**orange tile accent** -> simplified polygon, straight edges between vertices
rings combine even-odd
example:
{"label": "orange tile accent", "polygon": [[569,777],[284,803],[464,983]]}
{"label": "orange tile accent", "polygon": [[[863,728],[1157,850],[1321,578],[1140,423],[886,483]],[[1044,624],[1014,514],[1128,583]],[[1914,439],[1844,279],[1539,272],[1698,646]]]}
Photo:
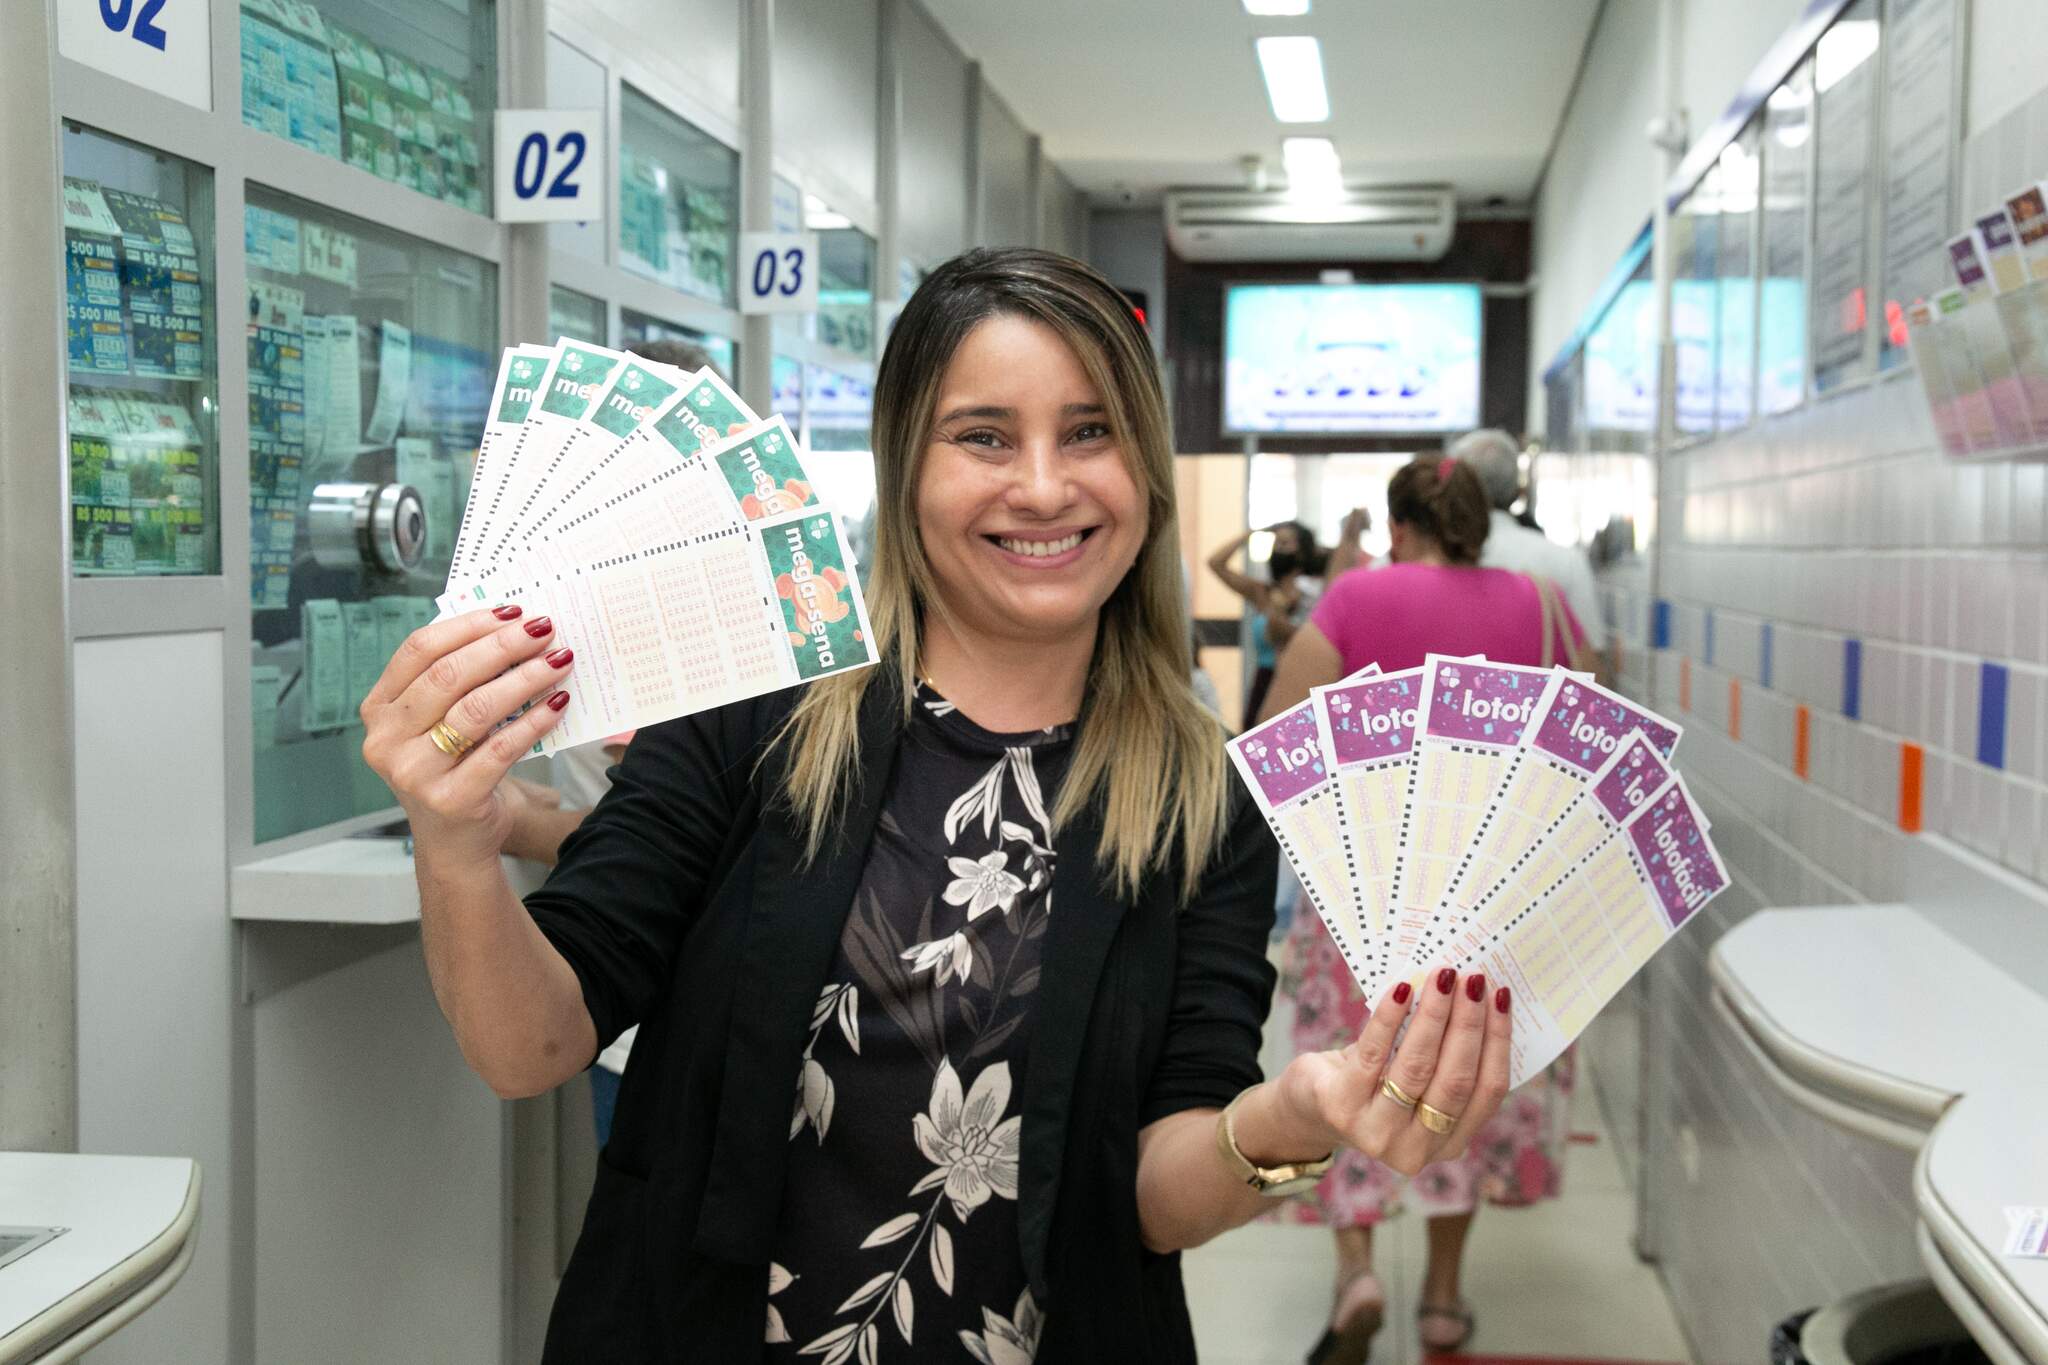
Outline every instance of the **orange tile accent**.
{"label": "orange tile accent", "polygon": [[1732,739],[1741,741],[1741,686],[1739,678],[1731,678],[1729,684],[1729,732]]}
{"label": "orange tile accent", "polygon": [[1924,752],[1921,746],[1905,741],[1901,746],[1901,770],[1898,823],[1901,830],[1910,833],[1919,833],[1922,828],[1922,797]]}
{"label": "orange tile accent", "polygon": [[1801,704],[1796,708],[1793,765],[1797,776],[1803,780],[1810,780],[1811,713],[1807,705]]}
{"label": "orange tile accent", "polygon": [[1691,673],[1689,656],[1681,656],[1680,663],[1680,705],[1682,710],[1690,712],[1691,708]]}

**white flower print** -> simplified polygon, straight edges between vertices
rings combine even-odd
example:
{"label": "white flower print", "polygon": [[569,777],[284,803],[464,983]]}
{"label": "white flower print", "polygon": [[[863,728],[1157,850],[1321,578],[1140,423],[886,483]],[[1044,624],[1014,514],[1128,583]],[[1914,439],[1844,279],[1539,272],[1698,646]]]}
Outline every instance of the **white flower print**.
{"label": "white flower print", "polygon": [[[788,1343],[792,1341],[777,1306],[771,1303],[767,1307],[766,1333],[765,1340],[770,1343]],[[773,1297],[794,1282],[796,1276],[777,1263],[770,1262],[768,1296]]]}
{"label": "white flower print", "polygon": [[910,1190],[913,1195],[943,1184],[957,1218],[964,1223],[974,1209],[987,1202],[991,1193],[1016,1200],[1021,1115],[1000,1119],[1010,1100],[1011,1078],[1007,1061],[984,1067],[963,1102],[961,1081],[950,1060],[943,1061],[933,1083],[929,1113],[915,1116],[913,1126],[918,1148],[937,1167]]}
{"label": "white flower print", "polygon": [[1444,667],[1440,673],[1440,680],[1445,686],[1456,687],[1461,679],[1461,675],[1455,667]]}
{"label": "white flower print", "polygon": [[936,985],[943,985],[956,978],[963,982],[969,979],[973,963],[972,947],[965,933],[959,932],[945,938],[914,945],[901,953],[901,958],[912,963],[913,973],[937,968]]}
{"label": "white flower print", "polygon": [[982,1309],[985,1327],[982,1333],[963,1330],[960,1334],[962,1343],[980,1365],[1029,1365],[1034,1360],[1044,1320],[1028,1286],[1019,1297],[1009,1319],[986,1307]]}
{"label": "white flower print", "polygon": [[1349,696],[1340,692],[1330,696],[1329,703],[1330,708],[1340,714],[1348,714],[1353,708],[1353,703]]}
{"label": "white flower print", "polygon": [[1579,689],[1574,685],[1568,684],[1562,689],[1561,696],[1562,703],[1567,707],[1576,705],[1580,696]]}
{"label": "white flower print", "polygon": [[1012,908],[1017,894],[1024,889],[1026,883],[1007,870],[1007,855],[998,848],[977,861],[959,857],[949,857],[947,861],[954,878],[943,894],[944,901],[953,906],[967,905],[969,923],[992,908],[1000,908],[1005,914]]}
{"label": "white flower print", "polygon": [[1257,739],[1251,739],[1244,742],[1243,751],[1251,760],[1256,761],[1265,757],[1268,751],[1267,746],[1261,741]]}

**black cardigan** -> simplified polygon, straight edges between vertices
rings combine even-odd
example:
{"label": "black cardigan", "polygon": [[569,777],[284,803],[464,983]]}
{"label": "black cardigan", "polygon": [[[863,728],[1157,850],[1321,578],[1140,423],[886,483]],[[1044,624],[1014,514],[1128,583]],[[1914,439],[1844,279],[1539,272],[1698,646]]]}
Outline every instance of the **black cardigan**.
{"label": "black cardigan", "polygon": [[[807,869],[792,819],[762,794],[776,790],[780,759],[755,767],[798,693],[785,692],[640,731],[599,807],[564,844],[558,868],[526,904],[536,923],[576,972],[601,1045],[641,1023],[582,1230],[554,1305],[544,1353],[547,1362],[755,1362],[760,1356],[792,1098],[811,1008],[831,963],[894,763],[902,722],[900,684],[887,670],[870,685],[861,715],[861,779],[833,841]],[[1120,901],[1095,873],[1099,819],[1077,818],[1061,831],[1035,1031],[1023,1084],[1018,1219],[1024,1265],[1047,1316],[1039,1362],[1184,1362],[1196,1359],[1177,1258],[1142,1248],[1136,1199],[1137,1133],[1146,1123],[1187,1108],[1219,1106],[1260,1078],[1257,1056],[1274,977],[1266,958],[1278,850],[1249,798],[1234,783],[1228,836],[1193,902],[1177,906],[1178,870],[1153,875],[1134,905]]]}

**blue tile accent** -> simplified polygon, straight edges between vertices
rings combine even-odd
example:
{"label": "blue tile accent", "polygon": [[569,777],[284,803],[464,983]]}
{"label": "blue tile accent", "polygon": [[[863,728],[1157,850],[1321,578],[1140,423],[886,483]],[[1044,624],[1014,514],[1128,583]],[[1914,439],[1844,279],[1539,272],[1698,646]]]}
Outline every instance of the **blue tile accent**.
{"label": "blue tile accent", "polygon": [[1760,681],[1764,687],[1769,688],[1773,686],[1773,656],[1774,636],[1772,623],[1766,622],[1761,625],[1760,656]]}
{"label": "blue tile accent", "polygon": [[1664,599],[1658,599],[1653,603],[1652,622],[1652,647],[1658,649],[1668,649],[1671,645],[1671,603]]}
{"label": "blue tile accent", "polygon": [[1714,612],[1710,607],[1704,613],[1704,660],[1707,665],[1713,666],[1715,662],[1715,645],[1716,637]]}
{"label": "blue tile accent", "polygon": [[1986,661],[1981,666],[1977,757],[1979,762],[1994,768],[2003,769],[2005,765],[2006,710],[2008,693],[2009,671],[2006,666]]}
{"label": "blue tile accent", "polygon": [[1855,638],[1847,638],[1844,643],[1843,688],[1842,712],[1849,719],[1860,719],[1860,676],[1862,656],[1862,642]]}

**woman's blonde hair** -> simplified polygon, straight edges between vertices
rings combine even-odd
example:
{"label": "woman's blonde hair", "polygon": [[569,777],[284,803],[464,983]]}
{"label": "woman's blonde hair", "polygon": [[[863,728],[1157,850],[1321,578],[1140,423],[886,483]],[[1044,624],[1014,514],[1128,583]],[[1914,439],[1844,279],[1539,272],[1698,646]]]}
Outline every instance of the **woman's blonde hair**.
{"label": "woman's blonde hair", "polygon": [[1145,876],[1182,854],[1182,898],[1192,894],[1222,835],[1228,793],[1223,730],[1192,694],[1169,421],[1151,344],[1119,291],[1085,263],[1031,249],[978,249],[944,264],[920,285],[895,324],[877,373],[872,428],[878,508],[867,600],[880,659],[895,665],[826,678],[809,688],[779,737],[788,758],[784,793],[807,837],[807,855],[815,857],[859,772],[859,713],[867,689],[893,676],[900,682],[905,718],[913,704],[923,613],[945,610],[917,524],[917,490],[943,378],[956,349],[979,323],[997,316],[1023,317],[1050,326],[1075,353],[1105,404],[1109,426],[1147,505],[1147,533],[1134,564],[1103,606],[1074,752],[1052,813],[1055,830],[1098,801],[1103,825],[1096,861],[1120,895],[1134,898]]}

